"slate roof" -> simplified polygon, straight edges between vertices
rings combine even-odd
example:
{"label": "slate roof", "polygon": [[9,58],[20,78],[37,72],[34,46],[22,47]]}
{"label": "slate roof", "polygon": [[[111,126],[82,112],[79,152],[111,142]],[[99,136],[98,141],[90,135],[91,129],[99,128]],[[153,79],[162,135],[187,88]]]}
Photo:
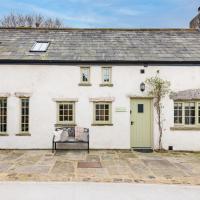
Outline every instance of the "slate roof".
{"label": "slate roof", "polygon": [[175,92],[173,92],[170,94],[170,98],[174,100],[196,100],[198,99],[199,101],[200,97],[200,89],[191,89],[187,90]]}
{"label": "slate roof", "polygon": [[[200,62],[200,31],[193,29],[42,29],[20,28],[0,28],[0,62],[5,61],[12,61],[16,60],[25,61],[52,61],[75,62],[99,61],[100,62],[155,62]],[[49,41],[50,45],[46,53],[29,52],[35,41]]]}

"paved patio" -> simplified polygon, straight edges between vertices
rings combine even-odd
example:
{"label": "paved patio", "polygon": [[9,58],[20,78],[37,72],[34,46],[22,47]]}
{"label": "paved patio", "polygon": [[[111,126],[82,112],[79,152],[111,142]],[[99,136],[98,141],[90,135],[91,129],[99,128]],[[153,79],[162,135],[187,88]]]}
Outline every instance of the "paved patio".
{"label": "paved patio", "polygon": [[133,152],[126,150],[103,150],[99,151],[91,150],[89,155],[86,151],[58,151],[54,156],[49,150],[0,150],[0,181],[76,181],[109,182],[145,183],[155,183],[178,184],[185,184],[200,185],[200,153],[143,153]]}

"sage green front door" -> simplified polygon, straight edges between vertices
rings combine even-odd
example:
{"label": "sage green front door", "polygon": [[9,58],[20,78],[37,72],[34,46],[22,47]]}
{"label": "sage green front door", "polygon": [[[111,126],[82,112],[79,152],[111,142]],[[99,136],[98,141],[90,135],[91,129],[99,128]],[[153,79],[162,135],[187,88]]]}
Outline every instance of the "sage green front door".
{"label": "sage green front door", "polygon": [[151,148],[152,146],[152,100],[150,99],[131,99],[131,147],[134,148]]}

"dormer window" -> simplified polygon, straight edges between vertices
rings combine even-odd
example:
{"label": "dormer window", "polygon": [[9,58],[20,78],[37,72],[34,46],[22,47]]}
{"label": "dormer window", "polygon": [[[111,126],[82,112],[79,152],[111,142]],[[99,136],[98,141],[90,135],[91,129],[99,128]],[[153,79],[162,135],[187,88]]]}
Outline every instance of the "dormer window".
{"label": "dormer window", "polygon": [[35,42],[35,43],[31,49],[30,51],[33,52],[46,52],[48,47],[49,47],[49,42],[42,41],[39,41]]}

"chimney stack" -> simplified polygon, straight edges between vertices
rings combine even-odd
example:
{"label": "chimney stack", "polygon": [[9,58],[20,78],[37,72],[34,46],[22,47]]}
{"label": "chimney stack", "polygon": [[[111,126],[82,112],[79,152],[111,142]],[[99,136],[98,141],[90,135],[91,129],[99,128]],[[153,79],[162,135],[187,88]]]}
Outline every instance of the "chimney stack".
{"label": "chimney stack", "polygon": [[200,6],[198,9],[198,14],[191,20],[190,24],[190,28],[199,29],[200,29]]}

